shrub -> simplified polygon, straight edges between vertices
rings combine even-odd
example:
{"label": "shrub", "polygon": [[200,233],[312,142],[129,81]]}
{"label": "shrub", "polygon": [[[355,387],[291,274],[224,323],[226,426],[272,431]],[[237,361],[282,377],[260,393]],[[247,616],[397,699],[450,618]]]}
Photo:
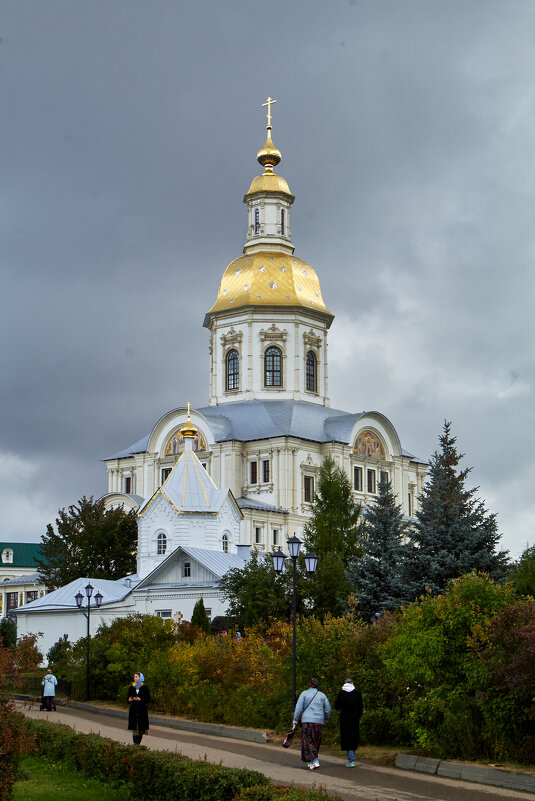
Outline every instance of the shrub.
{"label": "shrub", "polygon": [[6,689],[6,685],[18,689],[22,684],[22,678],[23,674],[36,668],[40,657],[35,644],[36,636],[30,635],[20,639],[13,647],[4,647],[0,640],[0,801],[7,801],[11,796],[17,772],[20,754],[30,748],[30,742],[26,735],[26,729],[23,716],[15,710],[13,702]]}
{"label": "shrub", "polygon": [[232,801],[245,787],[259,787],[268,784],[268,779],[259,773],[243,769],[226,768],[206,762],[195,761],[171,753],[147,750],[143,747],[126,746],[93,734],[87,735],[78,734],[68,727],[43,721],[28,721],[27,725],[35,740],[37,749],[42,756],[52,761],[62,761],[90,776],[116,787],[126,781],[130,784],[133,798],[154,801],[164,797],[167,801]]}

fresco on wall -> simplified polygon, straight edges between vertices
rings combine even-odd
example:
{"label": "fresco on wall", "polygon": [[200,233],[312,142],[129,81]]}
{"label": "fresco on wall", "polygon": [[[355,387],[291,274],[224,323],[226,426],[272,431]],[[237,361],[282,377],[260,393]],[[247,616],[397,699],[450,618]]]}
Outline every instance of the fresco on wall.
{"label": "fresco on wall", "polygon": [[355,442],[354,451],[360,454],[385,459],[385,454],[383,445],[378,435],[374,432],[370,430],[365,430],[360,432]]}
{"label": "fresco on wall", "polygon": [[[184,438],[177,430],[169,439],[165,451],[165,456],[177,455],[183,453],[184,449]],[[193,440],[193,451],[203,451],[207,450],[206,446],[206,442],[202,435],[198,434]]]}

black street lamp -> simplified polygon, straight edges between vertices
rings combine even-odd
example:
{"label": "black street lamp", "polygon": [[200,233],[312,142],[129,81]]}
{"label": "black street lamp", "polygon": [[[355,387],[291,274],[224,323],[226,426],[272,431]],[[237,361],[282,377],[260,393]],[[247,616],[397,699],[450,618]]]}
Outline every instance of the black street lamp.
{"label": "black street lamp", "polygon": [[[85,586],[85,592],[87,599],[87,612],[83,612],[87,619],[86,656],[86,677],[84,701],[90,701],[90,621],[91,599],[94,587],[89,583]],[[80,591],[75,596],[75,600],[78,608],[82,610],[83,597],[84,597]],[[100,592],[97,592],[94,599],[97,609],[100,608],[103,598]]]}
{"label": "black street lamp", "polygon": [[[302,541],[294,535],[293,537],[288,540],[288,546],[293,565],[292,580],[292,704],[292,715],[297,702],[296,683],[296,588],[297,562]],[[272,554],[273,564],[276,573],[280,574],[283,570],[286,557],[280,549]],[[307,574],[311,575],[315,572],[317,565],[317,555],[308,552],[305,556],[305,562]]]}

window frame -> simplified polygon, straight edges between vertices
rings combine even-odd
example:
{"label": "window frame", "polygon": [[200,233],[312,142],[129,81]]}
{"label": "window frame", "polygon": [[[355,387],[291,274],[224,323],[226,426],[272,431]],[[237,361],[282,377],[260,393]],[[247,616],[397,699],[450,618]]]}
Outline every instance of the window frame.
{"label": "window frame", "polygon": [[281,348],[271,344],[264,352],[264,388],[272,389],[273,388],[278,389],[283,387],[283,356]]}
{"label": "window frame", "polygon": [[318,389],[318,371],[317,369],[318,361],[316,353],[311,349],[307,351],[305,359],[305,388],[307,392],[311,392],[317,395]]}
{"label": "window frame", "polygon": [[[377,474],[375,469],[371,468],[367,468],[367,478],[366,485],[368,494],[377,494]],[[370,489],[370,485],[372,485],[374,489]]]}
{"label": "window frame", "polygon": [[156,538],[157,554],[159,556],[164,556],[167,552],[167,534],[163,531],[159,531]]}
{"label": "window frame", "polygon": [[185,561],[182,566],[182,577],[185,578],[191,578],[191,562],[187,561],[188,562]]}
{"label": "window frame", "polygon": [[303,501],[310,504],[314,503],[315,493],[315,485],[314,476],[310,475],[305,475],[303,478]]}
{"label": "window frame", "polygon": [[240,386],[239,351],[235,348],[231,348],[227,353],[225,359],[225,388],[226,392],[234,392],[239,390]]}
{"label": "window frame", "polygon": [[[353,470],[353,489],[358,492],[363,492],[363,485],[364,487],[363,478],[363,470],[362,466],[358,465],[354,465]],[[357,475],[358,477],[359,480],[357,480]]]}

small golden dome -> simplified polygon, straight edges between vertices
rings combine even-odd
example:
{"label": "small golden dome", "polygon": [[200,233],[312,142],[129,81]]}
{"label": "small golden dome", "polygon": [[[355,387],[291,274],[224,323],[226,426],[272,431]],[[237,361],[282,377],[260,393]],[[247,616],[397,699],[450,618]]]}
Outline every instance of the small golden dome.
{"label": "small golden dome", "polygon": [[271,139],[271,127],[268,125],[266,142],[263,148],[258,151],[257,159],[261,165],[265,168],[266,172],[272,172],[272,168],[278,164],[281,160],[281,153],[274,145]]}
{"label": "small golden dome", "polygon": [[274,251],[261,251],[256,253],[244,254],[229,264],[223,275],[217,299],[209,313],[249,306],[302,307],[318,311],[332,317],[323,300],[319,280],[315,270],[306,262],[290,254]]}
{"label": "small golden dome", "polygon": [[195,438],[198,434],[198,430],[194,423],[193,424],[190,418],[190,405],[188,401],[188,416],[187,420],[179,429],[180,434],[184,439],[189,438]]}

